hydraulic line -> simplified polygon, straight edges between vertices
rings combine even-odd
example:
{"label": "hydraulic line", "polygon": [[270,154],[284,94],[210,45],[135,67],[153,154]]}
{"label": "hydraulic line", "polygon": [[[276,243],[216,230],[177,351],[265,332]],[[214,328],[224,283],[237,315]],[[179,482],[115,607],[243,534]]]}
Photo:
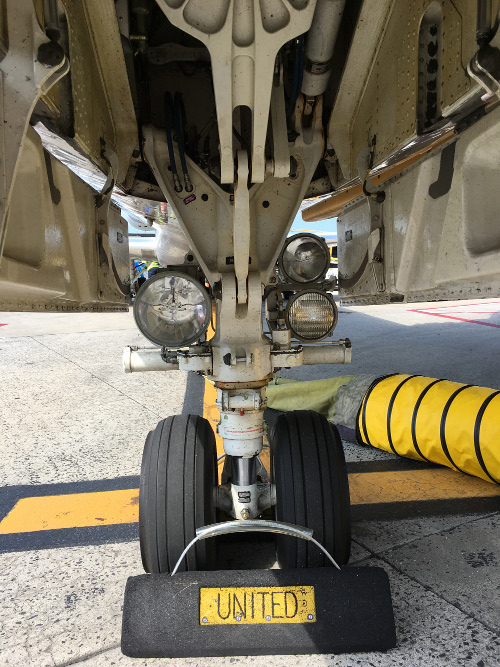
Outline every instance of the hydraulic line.
{"label": "hydraulic line", "polygon": [[173,109],[172,95],[167,91],[164,96],[164,105],[165,127],[170,164],[173,176],[174,185],[174,189],[177,193],[182,191],[182,186],[178,175],[173,146],[172,133]]}
{"label": "hydraulic line", "polygon": [[291,94],[290,95],[286,109],[287,118],[293,111],[299,94],[301,89],[303,76],[304,64],[304,58],[305,44],[304,35],[300,35],[296,41],[296,51],[294,63]]}
{"label": "hydraulic line", "polygon": [[238,141],[239,142],[242,149],[246,150],[250,160],[251,155],[251,151],[250,147],[246,141],[245,141],[241,135],[236,129],[233,125],[232,131],[234,136]]}
{"label": "hydraulic line", "polygon": [[174,114],[178,148],[184,180],[184,187],[187,192],[191,192],[193,188],[189,175],[185,156],[184,145],[183,128],[185,124],[186,118],[184,105],[181,93],[176,92],[174,98]]}

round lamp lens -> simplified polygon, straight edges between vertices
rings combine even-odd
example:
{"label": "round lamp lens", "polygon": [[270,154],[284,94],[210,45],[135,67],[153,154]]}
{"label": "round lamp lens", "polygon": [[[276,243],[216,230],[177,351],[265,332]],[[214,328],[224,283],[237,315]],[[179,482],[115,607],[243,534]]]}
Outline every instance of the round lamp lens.
{"label": "round lamp lens", "polygon": [[325,276],[329,266],[329,253],[328,248],[323,240],[311,234],[302,234],[291,237],[287,241],[281,255],[280,265],[285,277],[292,282],[307,283],[316,281]]}
{"label": "round lamp lens", "polygon": [[172,348],[178,348],[187,346],[198,340],[205,332],[210,322],[211,316],[211,304],[209,296],[202,286],[188,275],[166,272],[161,272],[143,284],[136,295],[133,312],[136,323],[143,335],[157,345]]}
{"label": "round lamp lens", "polygon": [[289,301],[286,310],[286,316],[287,324],[294,337],[305,342],[321,340],[331,334],[336,325],[338,317],[336,304],[331,296],[319,291],[312,290],[305,292],[301,292],[292,297]]}

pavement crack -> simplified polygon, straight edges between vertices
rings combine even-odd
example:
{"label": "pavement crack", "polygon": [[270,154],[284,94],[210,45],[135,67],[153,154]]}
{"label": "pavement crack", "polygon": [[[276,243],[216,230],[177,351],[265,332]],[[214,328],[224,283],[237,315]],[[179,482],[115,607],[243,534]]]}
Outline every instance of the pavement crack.
{"label": "pavement crack", "polygon": [[[378,559],[394,570],[414,583],[422,587],[423,589],[437,597],[447,604],[453,607],[463,615],[473,620],[489,632],[497,639],[500,635],[497,628],[491,627],[481,619],[478,618],[469,611],[462,608],[459,603],[449,600],[441,593],[437,591],[431,586],[426,584],[410,573],[399,567],[386,557],[377,553],[358,542],[362,546],[369,552],[371,557]],[[440,531],[444,533],[448,531]]]}
{"label": "pavement crack", "polygon": [[379,552],[375,552],[371,549],[359,539],[353,539],[357,544],[371,553],[378,556],[380,554],[386,553],[392,550],[402,548],[424,539],[450,532],[461,526],[467,525],[479,521],[498,515],[500,512],[496,511],[485,514],[481,514],[480,516],[473,516],[462,522],[449,527],[441,529],[421,535],[410,540],[383,549]]}
{"label": "pavement crack", "polygon": [[91,652],[78,657],[71,660],[59,663],[54,667],[69,667],[72,665],[83,663],[98,656],[113,650],[120,647],[121,643],[117,643],[97,651]]}
{"label": "pavement crack", "polygon": [[28,337],[32,340],[63,359],[71,363],[91,376],[96,378],[101,382],[109,387],[125,398],[134,402],[143,409],[148,411],[156,417],[161,419],[161,415],[157,413],[148,406],[143,404],[136,399],[130,396],[118,388],[106,381],[94,372],[90,371],[73,360],[60,353],[36,338],[32,337]]}

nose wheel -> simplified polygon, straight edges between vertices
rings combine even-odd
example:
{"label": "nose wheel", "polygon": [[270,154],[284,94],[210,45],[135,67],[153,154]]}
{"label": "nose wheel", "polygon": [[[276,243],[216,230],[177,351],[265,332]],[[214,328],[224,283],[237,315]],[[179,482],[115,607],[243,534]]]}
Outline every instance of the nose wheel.
{"label": "nose wheel", "polygon": [[[146,440],[141,468],[139,506],[140,543],[143,566],[147,573],[168,573],[172,571],[185,547],[195,536],[196,528],[215,523],[216,519],[215,496],[217,477],[215,436],[208,420],[195,415],[177,415],[160,421],[154,430],[149,433]],[[215,567],[215,544],[212,539],[196,543],[183,560],[179,570],[209,570]]]}
{"label": "nose wheel", "polygon": [[[270,433],[270,438],[276,496],[275,515],[277,521],[304,526],[313,530],[314,537],[326,548],[339,565],[349,562],[351,539],[349,488],[344,454],[338,430],[321,415],[312,411],[292,411],[279,416]],[[279,535],[277,539],[277,556],[281,569],[330,566],[330,562],[314,544]]]}
{"label": "nose wheel", "polygon": [[[150,573],[171,573],[184,549],[196,535],[196,529],[216,522],[217,474],[215,437],[209,421],[195,415],[177,415],[163,420],[147,435],[141,470],[139,505],[140,544],[144,570]],[[349,490],[345,460],[341,440],[337,430],[321,415],[312,411],[294,411],[280,415],[270,432],[273,477],[276,491],[275,517],[277,521],[312,529],[315,539],[324,546],[338,564],[343,565],[349,561],[351,539]],[[282,535],[277,535],[277,556],[280,567],[284,569],[323,567],[332,564],[314,543]],[[198,542],[186,554],[178,570],[196,571],[215,569],[215,542],[209,539]]]}

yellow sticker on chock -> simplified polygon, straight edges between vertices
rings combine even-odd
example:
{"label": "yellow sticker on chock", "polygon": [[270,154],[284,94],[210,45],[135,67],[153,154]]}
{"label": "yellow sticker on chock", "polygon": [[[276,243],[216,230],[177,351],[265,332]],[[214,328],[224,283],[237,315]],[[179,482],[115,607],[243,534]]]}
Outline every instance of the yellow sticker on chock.
{"label": "yellow sticker on chock", "polygon": [[244,587],[200,588],[200,625],[237,624],[301,623],[316,622],[314,586],[291,586],[289,587]]}

